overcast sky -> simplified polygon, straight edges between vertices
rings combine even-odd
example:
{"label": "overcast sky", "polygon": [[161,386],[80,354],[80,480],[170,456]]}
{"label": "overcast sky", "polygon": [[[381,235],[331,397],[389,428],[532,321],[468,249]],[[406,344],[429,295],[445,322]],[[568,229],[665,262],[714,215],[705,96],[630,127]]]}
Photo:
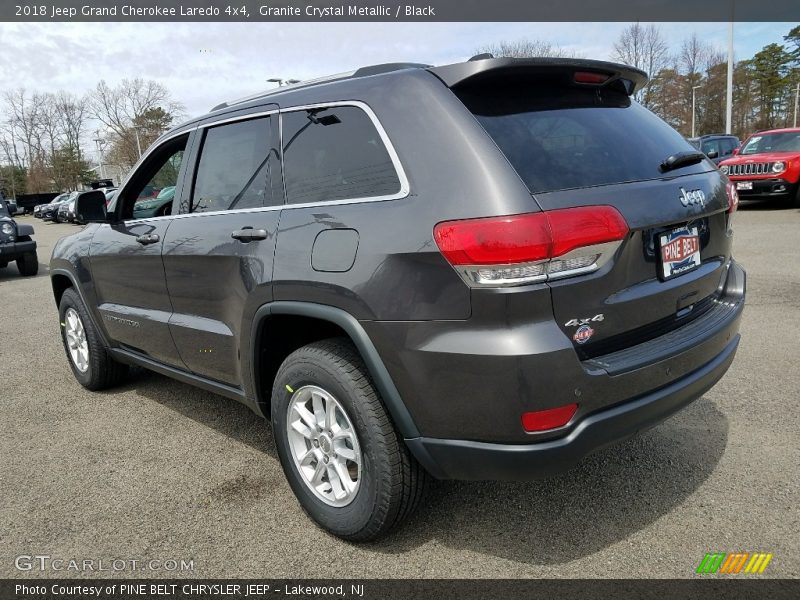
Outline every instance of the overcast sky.
{"label": "overcast sky", "polygon": [[[588,58],[609,59],[613,43],[626,23],[387,23],[40,23],[22,24],[0,23],[0,90],[22,87],[32,91],[67,89],[80,94],[92,89],[101,78],[112,84],[124,78],[142,77],[161,81],[185,107],[189,116],[202,114],[221,101],[238,98],[273,86],[265,80],[274,77],[305,79],[349,70],[369,64],[405,61],[443,64],[467,59],[481,46],[502,40],[537,39],[548,41]],[[740,23],[735,25],[735,54],[746,58],[768,43],[779,42],[794,24],[784,23]],[[670,23],[658,25],[675,50],[684,38],[694,31],[704,40],[723,50],[727,49],[727,23]]]}

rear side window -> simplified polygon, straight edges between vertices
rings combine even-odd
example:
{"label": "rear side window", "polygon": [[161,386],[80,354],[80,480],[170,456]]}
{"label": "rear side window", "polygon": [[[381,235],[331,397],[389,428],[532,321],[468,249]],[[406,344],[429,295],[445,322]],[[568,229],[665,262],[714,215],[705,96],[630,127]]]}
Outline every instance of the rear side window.
{"label": "rear side window", "polygon": [[593,186],[658,178],[663,175],[659,167],[662,161],[675,152],[692,150],[692,146],[679,134],[663,121],[622,93],[610,90],[598,92],[597,88],[557,88],[544,85],[536,87],[535,83],[456,92],[458,96],[475,116],[505,155],[532,193]]}
{"label": "rear side window", "polygon": [[382,139],[368,115],[360,108],[349,106],[338,106],[329,108],[288,112],[283,114],[283,141],[284,173],[287,201],[292,204],[386,196],[398,193],[401,187],[398,175]]}
{"label": "rear side window", "polygon": [[271,179],[270,143],[271,137],[270,116],[210,128],[206,131],[194,186],[191,212],[203,212],[262,207],[273,205]]}

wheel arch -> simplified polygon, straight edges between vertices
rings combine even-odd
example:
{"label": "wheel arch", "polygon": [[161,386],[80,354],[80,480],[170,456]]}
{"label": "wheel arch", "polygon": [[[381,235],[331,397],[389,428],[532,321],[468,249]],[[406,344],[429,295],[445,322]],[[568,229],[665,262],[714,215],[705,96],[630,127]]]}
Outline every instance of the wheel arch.
{"label": "wheel arch", "polygon": [[[265,344],[270,329],[281,323],[285,331],[286,326],[298,323],[297,319],[302,319],[307,326],[315,321],[320,328],[312,340],[303,342],[301,346],[312,341],[343,335],[351,340],[364,362],[399,433],[405,438],[417,438],[420,434],[376,348],[356,318],[342,309],[314,303],[290,301],[276,301],[262,306],[255,313],[252,323],[250,358],[251,378],[256,402],[264,415],[269,415],[270,393],[277,369],[289,353],[295,350],[294,344],[284,347],[279,344],[278,349],[272,360],[264,356]],[[277,328],[279,334],[283,329]]]}

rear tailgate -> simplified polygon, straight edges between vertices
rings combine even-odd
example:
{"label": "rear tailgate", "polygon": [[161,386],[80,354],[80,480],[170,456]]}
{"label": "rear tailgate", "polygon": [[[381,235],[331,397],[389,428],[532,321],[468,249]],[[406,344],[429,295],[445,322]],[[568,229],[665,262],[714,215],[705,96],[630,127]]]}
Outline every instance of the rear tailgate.
{"label": "rear tailgate", "polygon": [[454,82],[452,89],[482,125],[528,187],[537,204],[544,212],[582,206],[612,206],[624,217],[630,230],[611,256],[602,258],[596,271],[565,278],[549,278],[555,318],[584,360],[650,340],[686,323],[710,309],[731,252],[726,180],[709,160],[701,157],[669,170],[661,166],[668,157],[694,150],[678,132],[628,97],[635,85],[624,83],[625,71],[601,63],[566,61],[561,67],[549,61],[544,69],[530,64],[501,61],[502,69],[484,69],[478,75]]}

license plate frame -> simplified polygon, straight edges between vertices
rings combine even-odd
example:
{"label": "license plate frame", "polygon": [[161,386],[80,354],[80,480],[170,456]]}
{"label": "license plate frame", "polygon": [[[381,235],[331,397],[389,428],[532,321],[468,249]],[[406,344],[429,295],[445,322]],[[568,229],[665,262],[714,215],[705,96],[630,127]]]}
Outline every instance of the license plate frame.
{"label": "license plate frame", "polygon": [[658,275],[660,280],[665,281],[695,270],[701,265],[700,249],[700,241],[697,227],[680,226],[658,234]]}
{"label": "license plate frame", "polygon": [[736,183],[736,188],[738,192],[738,190],[751,191],[753,188],[753,182],[751,181],[739,181],[737,182]]}

